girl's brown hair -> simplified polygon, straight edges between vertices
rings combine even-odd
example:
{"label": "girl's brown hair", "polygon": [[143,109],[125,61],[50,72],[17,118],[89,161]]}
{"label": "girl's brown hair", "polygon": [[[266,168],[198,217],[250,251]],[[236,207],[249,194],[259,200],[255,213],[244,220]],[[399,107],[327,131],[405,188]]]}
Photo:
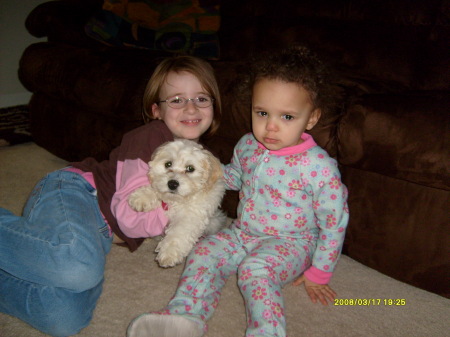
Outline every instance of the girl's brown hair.
{"label": "girl's brown hair", "polygon": [[212,66],[208,62],[193,56],[183,55],[181,56],[176,56],[164,59],[156,68],[148,82],[144,93],[143,102],[143,113],[144,121],[148,122],[154,119],[152,112],[152,104],[157,103],[164,98],[159,97],[160,91],[169,73],[172,72],[179,73],[185,71],[194,75],[200,82],[202,86],[214,100],[214,114],[212,123],[210,127],[207,131],[204,136],[212,136],[217,130],[219,126],[221,118],[221,100],[218,86]]}

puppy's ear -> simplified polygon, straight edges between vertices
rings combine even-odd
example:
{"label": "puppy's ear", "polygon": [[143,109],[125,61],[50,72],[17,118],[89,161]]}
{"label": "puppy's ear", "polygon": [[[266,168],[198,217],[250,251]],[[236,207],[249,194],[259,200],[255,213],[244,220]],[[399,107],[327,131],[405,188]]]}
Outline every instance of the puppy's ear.
{"label": "puppy's ear", "polygon": [[223,172],[221,164],[219,160],[219,159],[212,155],[209,151],[205,151],[206,155],[207,154],[205,162],[203,163],[205,170],[209,175],[207,181],[207,185],[206,183],[207,188],[211,188],[217,181],[223,177]]}

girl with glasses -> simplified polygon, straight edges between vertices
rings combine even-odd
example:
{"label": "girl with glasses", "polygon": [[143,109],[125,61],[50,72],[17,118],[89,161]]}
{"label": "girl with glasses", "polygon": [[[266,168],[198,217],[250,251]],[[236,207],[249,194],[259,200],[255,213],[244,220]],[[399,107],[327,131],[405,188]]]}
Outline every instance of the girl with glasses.
{"label": "girl with glasses", "polygon": [[94,309],[101,293],[106,257],[114,240],[126,244],[133,252],[145,238],[161,235],[168,221],[162,208],[149,212],[136,212],[128,206],[128,195],[136,189],[149,183],[147,176],[148,164],[153,152],[159,145],[177,138],[184,138],[199,142],[202,135],[212,135],[218,129],[221,112],[221,104],[218,87],[212,68],[206,61],[191,56],[180,56],[165,59],[158,65],[149,81],[144,94],[144,113],[147,124],[125,134],[120,145],[111,152],[109,159],[101,162],[88,158],[80,162],[72,163],[69,167],[49,174],[38,183],[29,197],[22,216],[18,216],[0,207],[0,311],[17,317],[43,332],[53,336],[64,336],[75,335],[91,321]]}

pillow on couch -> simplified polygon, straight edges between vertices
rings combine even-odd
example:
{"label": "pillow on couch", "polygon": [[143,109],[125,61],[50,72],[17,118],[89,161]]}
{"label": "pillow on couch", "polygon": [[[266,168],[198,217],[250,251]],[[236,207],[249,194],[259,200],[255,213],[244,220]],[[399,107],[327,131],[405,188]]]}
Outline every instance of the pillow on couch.
{"label": "pillow on couch", "polygon": [[181,52],[204,58],[213,59],[219,59],[219,44],[217,34],[220,25],[219,0],[104,0],[103,9],[88,21],[85,27],[85,31],[90,37],[112,46],[133,47],[177,53]]}

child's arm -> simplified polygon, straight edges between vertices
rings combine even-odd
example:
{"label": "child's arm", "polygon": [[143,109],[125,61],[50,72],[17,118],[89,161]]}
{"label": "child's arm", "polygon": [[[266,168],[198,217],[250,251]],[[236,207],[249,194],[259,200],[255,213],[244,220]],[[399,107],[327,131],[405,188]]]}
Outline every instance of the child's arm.
{"label": "child's arm", "polygon": [[313,302],[316,303],[318,298],[321,303],[326,304],[326,299],[333,301],[336,294],[328,285],[342,249],[349,216],[347,202],[347,188],[341,181],[340,173],[334,160],[330,158],[321,163],[322,169],[328,173],[317,179],[314,187],[313,207],[317,224],[319,231],[316,249],[313,254],[312,259],[312,264],[294,284],[297,285],[304,283],[306,291]]}
{"label": "child's arm", "polygon": [[241,186],[241,181],[242,169],[239,156],[239,153],[242,152],[242,148],[249,137],[250,133],[241,138],[235,147],[233,152],[233,156],[229,164],[222,166],[224,173],[224,178],[227,190],[232,190],[236,191],[240,190]]}
{"label": "child's arm", "polygon": [[160,207],[152,211],[144,212],[138,212],[129,207],[128,198],[131,193],[138,188],[150,184],[147,175],[149,165],[140,159],[133,159],[122,162],[118,162],[117,168],[116,185],[116,191],[111,202],[111,210],[124,234],[131,238],[153,237],[163,234],[164,229],[168,222],[168,220],[162,207]]}

